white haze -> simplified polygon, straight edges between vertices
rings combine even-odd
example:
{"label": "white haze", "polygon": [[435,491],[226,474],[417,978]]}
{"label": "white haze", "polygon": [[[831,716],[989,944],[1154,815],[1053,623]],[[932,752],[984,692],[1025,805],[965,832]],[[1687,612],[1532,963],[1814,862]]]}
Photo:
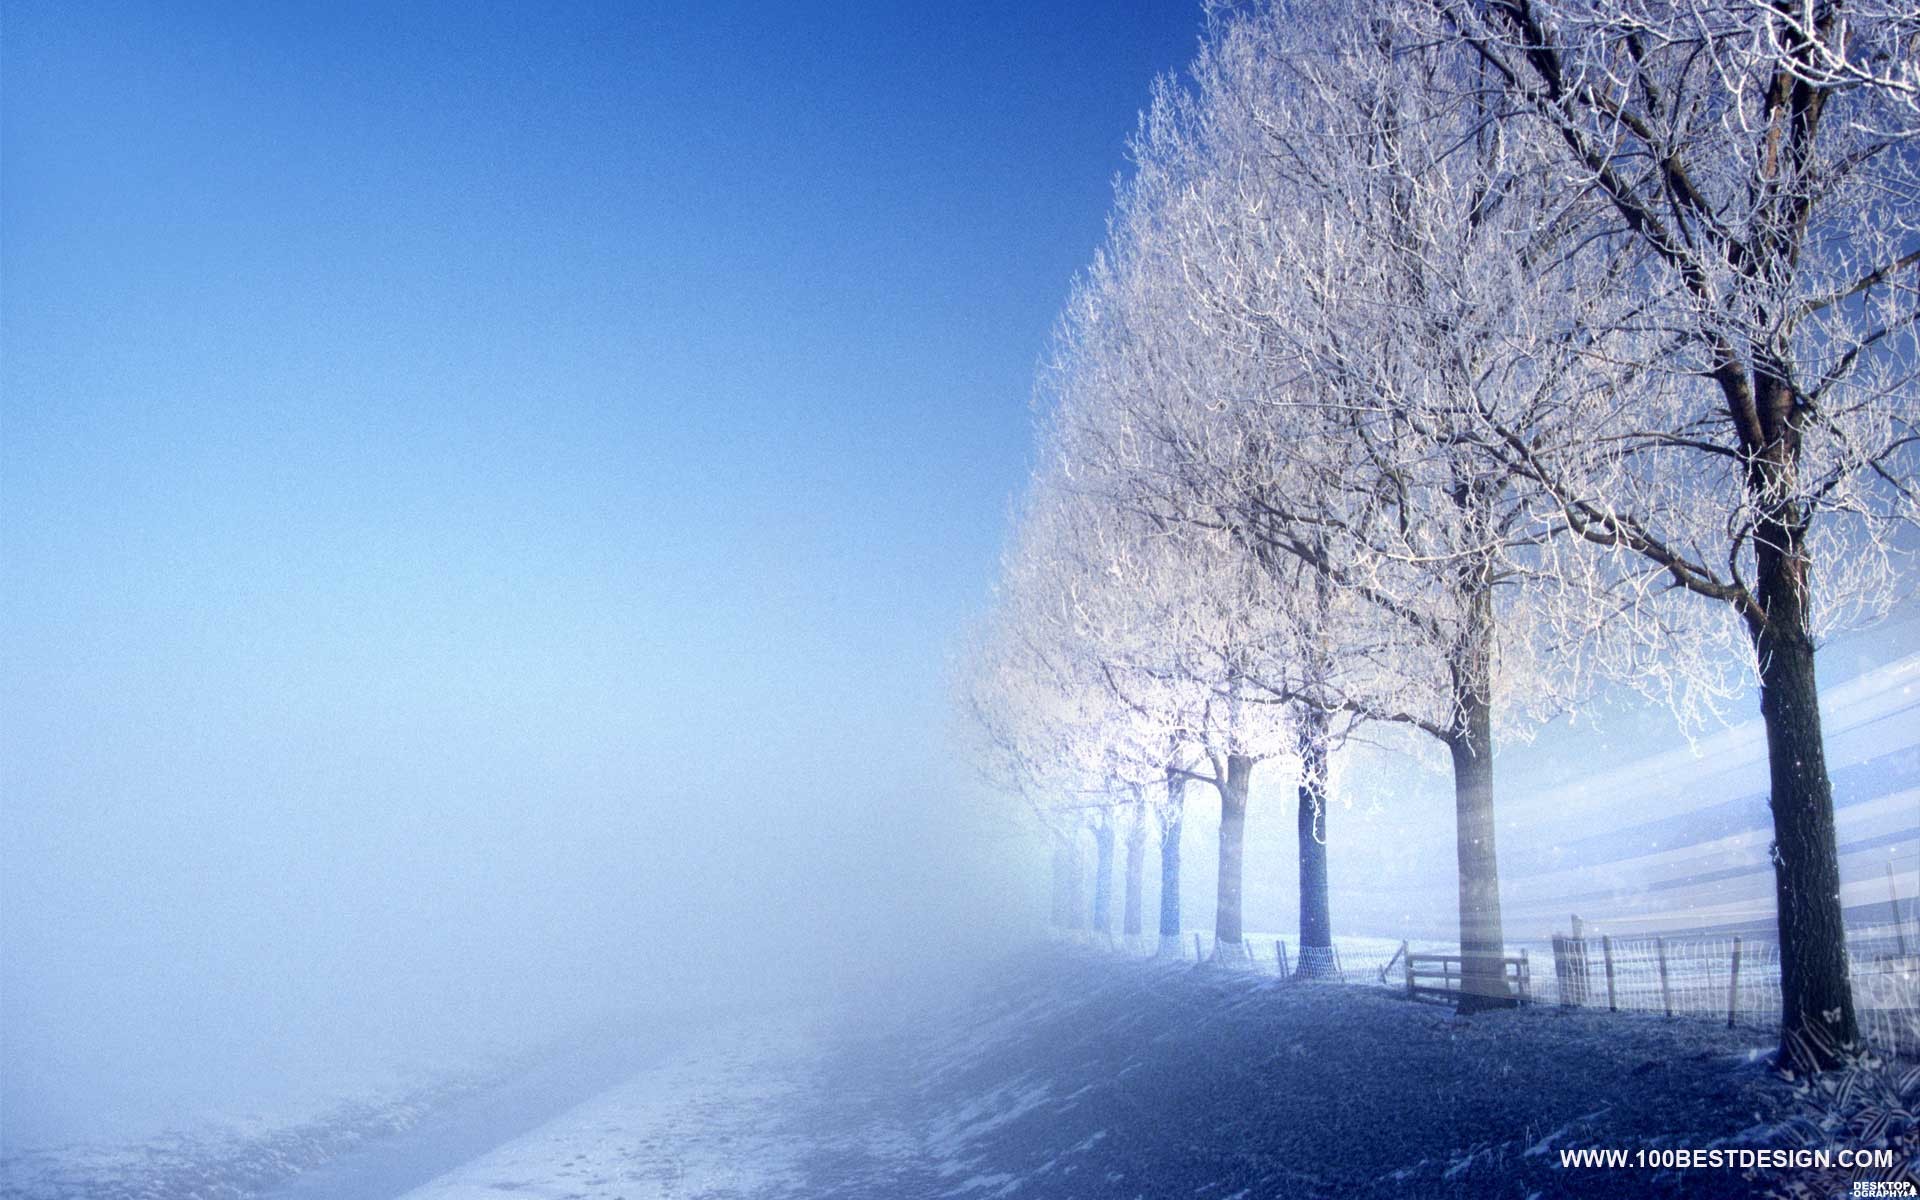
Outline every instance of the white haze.
{"label": "white haze", "polygon": [[862,699],[823,690],[684,712],[681,752],[600,712],[544,716],[575,727],[562,752],[539,753],[541,715],[508,707],[480,728],[379,729],[376,716],[327,727],[282,711],[194,712],[191,697],[123,696],[117,722],[12,709],[5,772],[3,1014],[4,1131],[8,1150],[51,1141],[135,1137],[205,1117],[238,1118],[352,1094],[396,1065],[455,1065],[538,1043],[607,1013],[689,1012],[831,1001],[928,968],[950,969],[1004,931],[1000,873],[1021,864],[988,864],[983,815],[957,802],[967,784],[941,766],[941,746],[893,747]]}

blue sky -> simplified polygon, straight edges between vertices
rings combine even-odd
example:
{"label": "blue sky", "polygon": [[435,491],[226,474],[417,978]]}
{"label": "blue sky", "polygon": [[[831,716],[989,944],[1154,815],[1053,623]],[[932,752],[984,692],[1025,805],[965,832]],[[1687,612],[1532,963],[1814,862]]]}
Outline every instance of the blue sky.
{"label": "blue sky", "polygon": [[74,634],[229,635],[231,620],[272,633],[282,655],[290,624],[367,647],[434,637],[523,653],[545,631],[559,648],[658,631],[660,667],[722,629],[725,650],[773,624],[842,650],[919,643],[987,576],[1004,504],[1027,455],[1029,373],[1069,274],[1096,242],[1121,141],[1153,71],[1178,64],[1198,25],[1188,4],[1109,15],[1017,4],[941,20],[905,6],[821,6],[815,11],[494,8],[103,11],[13,8],[7,31],[5,474],[15,630],[53,623]]}
{"label": "blue sky", "polygon": [[[600,960],[643,910],[706,929],[810,892],[788,923],[856,909],[919,870],[876,851],[948,837],[944,662],[958,626],[989,587],[1006,511],[1029,458],[1031,373],[1070,277],[1098,242],[1125,139],[1155,73],[1182,65],[1200,29],[1197,3],[1117,5],[7,5],[0,180],[0,655],[2,1012],[13,1133],[24,1097],[49,1113],[112,1053],[137,1084],[145,1057],[299,1026],[346,969],[478,980],[464,936],[524,975],[534,941]],[[703,904],[681,886],[713,872],[756,879],[744,893]],[[829,898],[809,873],[877,872]]]}

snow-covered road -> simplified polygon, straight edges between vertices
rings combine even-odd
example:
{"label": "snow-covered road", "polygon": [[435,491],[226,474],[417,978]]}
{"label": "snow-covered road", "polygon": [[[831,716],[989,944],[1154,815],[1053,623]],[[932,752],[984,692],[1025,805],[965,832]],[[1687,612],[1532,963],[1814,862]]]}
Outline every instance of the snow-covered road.
{"label": "snow-covered road", "polygon": [[653,1200],[674,1197],[760,1194],[783,1187],[799,1144],[785,1125],[785,1106],[810,1080],[818,1051],[803,1019],[777,1023],[757,1022],[712,1030],[663,1063],[647,1069],[541,1125],[408,1192],[403,1200],[557,1200],[596,1197]]}
{"label": "snow-covered road", "polygon": [[391,1198],[566,1114],[582,1101],[679,1053],[685,1036],[660,1025],[634,1022],[608,1026],[508,1080],[436,1113],[416,1126],[296,1176],[260,1200],[341,1200],[346,1197]]}

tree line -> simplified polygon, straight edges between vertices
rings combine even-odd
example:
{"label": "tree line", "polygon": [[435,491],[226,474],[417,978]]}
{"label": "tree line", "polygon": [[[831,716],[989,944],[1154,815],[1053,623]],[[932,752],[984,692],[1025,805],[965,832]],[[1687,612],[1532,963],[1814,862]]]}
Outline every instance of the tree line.
{"label": "tree line", "polygon": [[1161,833],[1161,938],[1180,937],[1178,827],[1194,784],[1220,802],[1215,958],[1245,960],[1240,911],[1245,813],[1254,772],[1277,762],[1297,774],[1301,971],[1324,971],[1332,928],[1325,879],[1330,765],[1363,729],[1428,739],[1452,768],[1464,1007],[1508,1003],[1495,831],[1495,746],[1614,688],[1635,688],[1690,726],[1756,686],[1768,747],[1783,998],[1782,1057],[1811,1066],[1837,1062],[1857,1040],[1815,671],[1820,639],[1885,614],[1904,585],[1916,518],[1916,330],[1920,321],[1920,10],[1906,0],[1256,0],[1209,6],[1197,54],[1182,74],[1158,81],[1133,137],[1102,247],[1074,283],[1037,383],[1039,462],[1020,505],[991,612],[973,632],[959,686],[980,763],[1055,834],[1057,874],[1071,839],[1093,828],[1106,881],[1118,831],[1126,838],[1131,931],[1148,826]]}

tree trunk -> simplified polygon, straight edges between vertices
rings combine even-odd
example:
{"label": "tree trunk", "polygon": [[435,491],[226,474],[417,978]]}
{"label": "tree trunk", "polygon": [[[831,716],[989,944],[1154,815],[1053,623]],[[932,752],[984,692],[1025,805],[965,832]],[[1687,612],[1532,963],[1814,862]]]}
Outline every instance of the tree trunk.
{"label": "tree trunk", "polygon": [[1504,954],[1501,905],[1494,838],[1493,773],[1485,709],[1481,704],[1480,734],[1447,738],[1455,779],[1459,922],[1461,951],[1464,958],[1461,1008],[1462,1012],[1504,1005],[1511,1000],[1500,961]]}
{"label": "tree trunk", "polygon": [[1057,931],[1071,927],[1071,902],[1069,882],[1068,843],[1064,836],[1056,832],[1051,837],[1051,867],[1052,885],[1051,924]]}
{"label": "tree trunk", "polygon": [[1808,1070],[1837,1066],[1857,1039],[1856,1016],[1850,984],[1831,785],[1826,765],[1815,672],[1815,650],[1807,625],[1799,539],[1791,533],[1778,535],[1789,552],[1763,549],[1758,556],[1756,581],[1766,619],[1749,625],[1760,663],[1761,711],[1767,735],[1782,995],[1781,1062]]}
{"label": "tree trunk", "polygon": [[1242,923],[1242,894],[1245,818],[1254,760],[1244,755],[1230,754],[1227,758],[1227,774],[1219,789],[1221,800],[1216,928],[1213,962],[1239,965],[1250,961],[1244,942]]}
{"label": "tree trunk", "polygon": [[1069,929],[1075,931],[1083,931],[1088,928],[1084,889],[1084,856],[1080,835],[1076,832],[1067,838],[1068,889]]}
{"label": "tree trunk", "polygon": [[1142,934],[1142,899],[1146,828],[1144,812],[1136,812],[1134,820],[1128,831],[1126,846],[1126,872],[1123,934],[1131,942]]}
{"label": "tree trunk", "polygon": [[1306,978],[1333,977],[1326,837],[1328,716],[1324,710],[1307,704],[1300,711],[1302,722],[1298,741],[1301,760],[1298,808],[1299,957],[1295,975]]}
{"label": "tree trunk", "polygon": [[1114,852],[1114,832],[1110,821],[1103,821],[1095,830],[1097,854],[1094,887],[1094,933],[1110,939],[1112,930],[1111,893]]}
{"label": "tree trunk", "polygon": [[1451,665],[1455,720],[1447,739],[1455,778],[1459,937],[1463,959],[1460,1011],[1471,1011],[1513,1003],[1503,971],[1504,944],[1495,837],[1491,708],[1494,617],[1492,590],[1485,563],[1475,563],[1463,578],[1466,628]]}
{"label": "tree trunk", "polygon": [[1179,944],[1182,931],[1180,842],[1182,834],[1186,777],[1170,767],[1167,773],[1167,815],[1163,823],[1160,844],[1161,878],[1159,930],[1161,953],[1184,957],[1184,948]]}

